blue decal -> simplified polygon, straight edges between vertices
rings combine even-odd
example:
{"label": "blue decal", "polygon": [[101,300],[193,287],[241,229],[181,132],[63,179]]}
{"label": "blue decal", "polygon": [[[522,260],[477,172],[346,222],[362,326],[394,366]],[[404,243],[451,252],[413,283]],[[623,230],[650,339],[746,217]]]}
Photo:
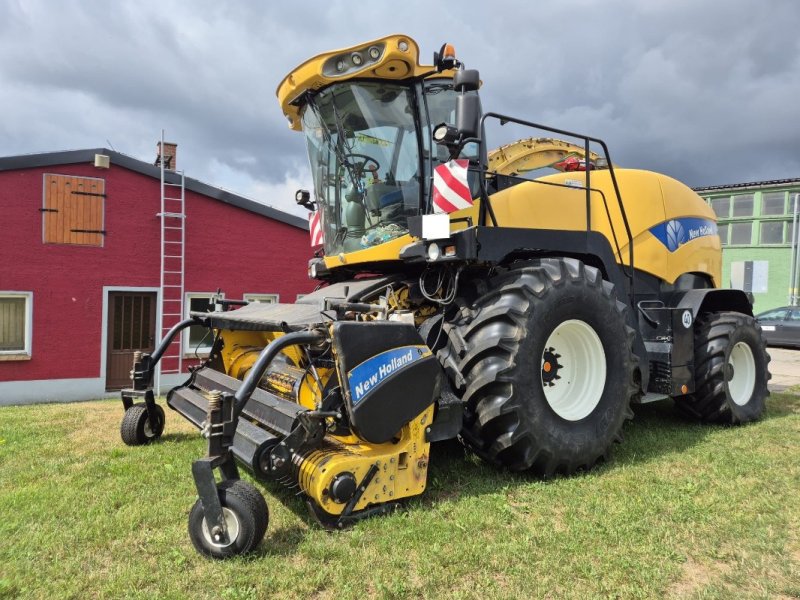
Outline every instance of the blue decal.
{"label": "blue decal", "polygon": [[664,222],[650,228],[650,232],[671,252],[675,252],[681,245],[698,238],[713,235],[717,235],[717,226],[715,222],[709,219],[690,217],[684,217]]}
{"label": "blue decal", "polygon": [[368,359],[348,372],[348,383],[353,405],[355,405],[366,395],[368,391],[379,385],[385,378],[399,370],[431,354],[426,346],[416,345],[396,348],[383,352]]}

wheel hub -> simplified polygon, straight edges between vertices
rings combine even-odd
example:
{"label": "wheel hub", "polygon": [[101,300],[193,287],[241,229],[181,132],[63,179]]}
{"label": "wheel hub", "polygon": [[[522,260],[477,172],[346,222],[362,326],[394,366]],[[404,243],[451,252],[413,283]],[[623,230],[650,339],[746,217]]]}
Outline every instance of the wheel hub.
{"label": "wheel hub", "polygon": [[219,543],[219,533],[210,531],[207,522],[204,517],[202,524],[202,532],[207,542],[212,546],[219,548],[224,548],[230,546],[238,537],[240,528],[239,521],[234,512],[227,507],[222,507],[224,517],[228,536],[228,543]]}
{"label": "wheel hub", "polygon": [[564,366],[557,361],[562,356],[556,353],[554,348],[548,347],[543,354],[542,374],[542,381],[544,385],[551,387],[555,385],[555,381],[561,378],[558,373]]}

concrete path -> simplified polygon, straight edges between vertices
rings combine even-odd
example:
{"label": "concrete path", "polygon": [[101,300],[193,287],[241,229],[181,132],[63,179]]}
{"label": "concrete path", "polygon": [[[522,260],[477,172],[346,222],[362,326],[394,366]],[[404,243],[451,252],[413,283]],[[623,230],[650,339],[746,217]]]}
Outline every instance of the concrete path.
{"label": "concrete path", "polygon": [[769,383],[769,389],[776,392],[783,391],[790,387],[800,385],[800,350],[793,350],[769,347],[768,352],[772,359],[769,366],[772,377]]}

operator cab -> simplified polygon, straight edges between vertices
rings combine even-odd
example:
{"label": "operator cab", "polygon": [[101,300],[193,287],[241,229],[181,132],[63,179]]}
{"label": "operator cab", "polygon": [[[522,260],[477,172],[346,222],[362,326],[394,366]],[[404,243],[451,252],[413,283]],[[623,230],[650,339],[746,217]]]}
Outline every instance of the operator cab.
{"label": "operator cab", "polygon": [[[431,212],[431,182],[433,169],[452,158],[447,148],[434,142],[431,132],[439,124],[455,124],[457,97],[466,93],[454,91],[453,74],[454,57],[445,68],[418,65],[416,44],[402,36],[392,36],[364,46],[324,55],[300,66],[281,83],[278,93],[292,128],[302,130],[306,140],[313,180],[314,200],[322,222],[325,256],[340,256],[380,245],[409,234],[408,218]],[[470,159],[477,166],[479,146],[473,142],[463,149],[461,157]],[[302,194],[300,204],[314,208]],[[478,175],[470,177],[476,193]],[[477,101],[477,90],[467,92]]]}
{"label": "operator cab", "polygon": [[[427,212],[429,175],[434,167],[450,159],[447,150],[431,141],[431,128],[440,123],[454,123],[455,94],[451,79],[439,79],[418,83],[399,83],[383,81],[351,81],[334,84],[309,97],[300,112],[314,181],[315,200],[322,213],[326,256],[362,250],[408,234],[408,218]],[[472,156],[477,158],[476,144]]]}

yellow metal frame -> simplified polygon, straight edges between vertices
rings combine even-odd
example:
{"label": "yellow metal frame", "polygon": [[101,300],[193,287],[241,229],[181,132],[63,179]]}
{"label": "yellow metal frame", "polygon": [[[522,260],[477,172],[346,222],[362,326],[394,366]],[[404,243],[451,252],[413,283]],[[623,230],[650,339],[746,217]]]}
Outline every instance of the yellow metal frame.
{"label": "yellow metal frame", "polygon": [[306,455],[299,468],[299,482],[301,489],[317,503],[323,510],[332,515],[340,515],[346,504],[334,502],[329,493],[331,484],[337,475],[347,472],[352,473],[357,481],[361,482],[374,463],[379,470],[354,508],[356,512],[375,505],[421,494],[426,488],[430,443],[425,441],[425,429],[432,422],[434,409],[433,404],[401,429],[399,441],[382,444],[369,444],[349,438],[326,437],[325,446]]}

